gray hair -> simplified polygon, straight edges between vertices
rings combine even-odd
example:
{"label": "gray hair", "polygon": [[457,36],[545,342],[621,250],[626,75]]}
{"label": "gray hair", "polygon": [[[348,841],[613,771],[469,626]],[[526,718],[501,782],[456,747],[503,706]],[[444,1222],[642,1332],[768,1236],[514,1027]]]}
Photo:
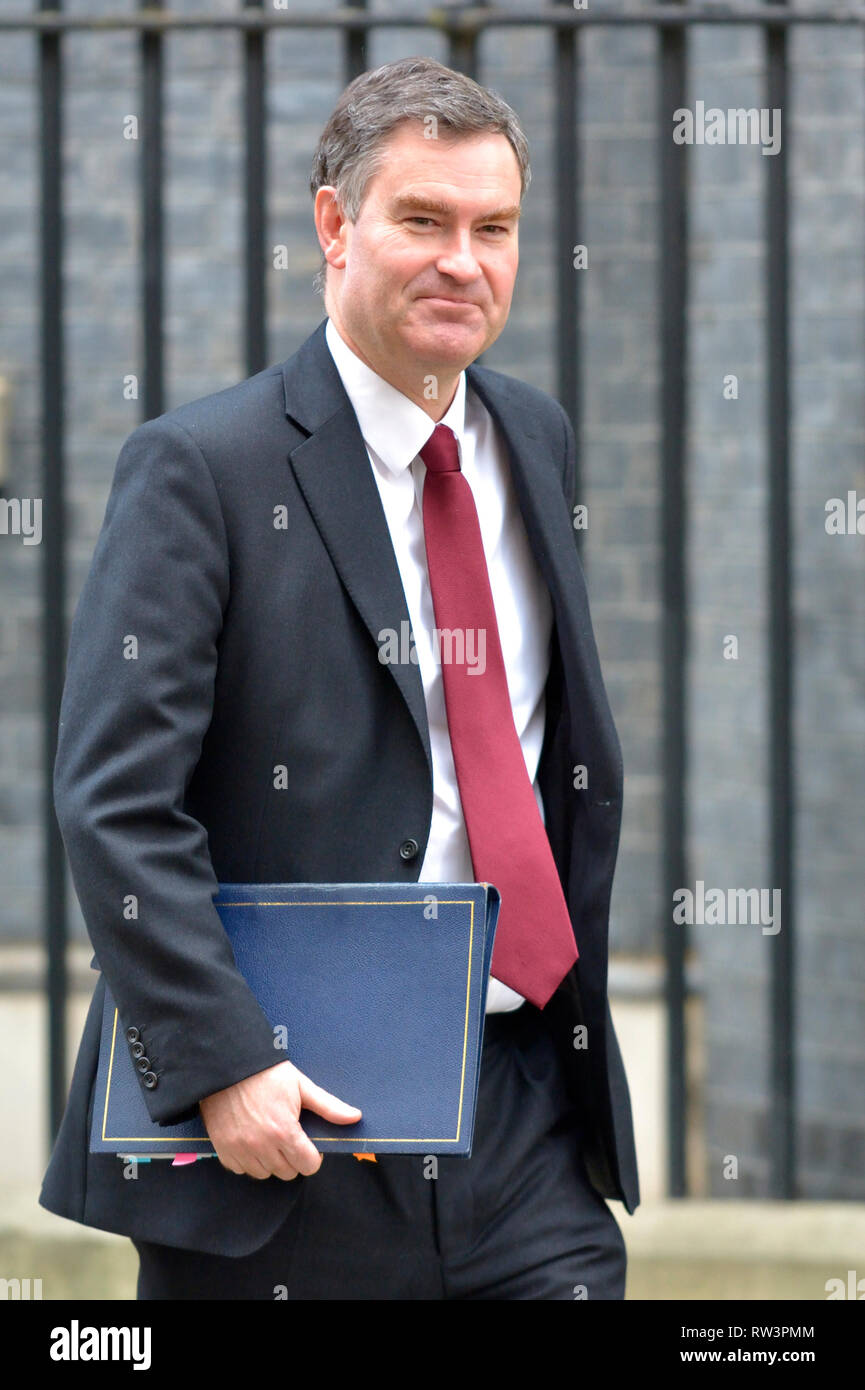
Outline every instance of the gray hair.
{"label": "gray hair", "polygon": [[[352,223],[357,220],[368,184],[385,162],[387,137],[405,121],[427,122],[431,118],[457,138],[486,132],[505,134],[514,150],[519,165],[522,199],[530,185],[531,175],[527,140],[515,112],[497,93],[430,58],[417,56],[395,61],[359,75],[345,88],[319,139],[312,164],[310,186],[313,199],[321,186],[333,186],[345,217]],[[327,264],[325,256],[312,284],[315,291],[324,294]]]}

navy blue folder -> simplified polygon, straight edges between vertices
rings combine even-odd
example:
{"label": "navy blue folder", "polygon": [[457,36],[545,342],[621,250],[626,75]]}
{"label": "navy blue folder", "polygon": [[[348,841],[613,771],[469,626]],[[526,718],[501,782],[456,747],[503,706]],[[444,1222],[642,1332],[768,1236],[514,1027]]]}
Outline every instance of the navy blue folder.
{"label": "navy blue folder", "polygon": [[[273,1027],[275,1050],[323,1088],[364,1112],[360,1123],[342,1127],[303,1109],[300,1119],[305,1132],[322,1152],[376,1152],[471,1155],[487,988],[500,895],[490,884],[380,883],[376,884],[221,884],[213,900],[230,940],[237,965]],[[90,1151],[126,1155],[214,1154],[214,1149],[200,1118],[169,1127],[151,1120],[116,1006],[106,986],[90,1145]]]}

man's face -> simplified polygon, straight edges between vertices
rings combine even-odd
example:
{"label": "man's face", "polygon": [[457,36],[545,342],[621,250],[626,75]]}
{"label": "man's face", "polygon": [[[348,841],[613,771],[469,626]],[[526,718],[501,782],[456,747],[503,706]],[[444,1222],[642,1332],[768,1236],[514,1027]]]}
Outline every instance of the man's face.
{"label": "man's face", "polygon": [[369,182],[356,224],[338,219],[329,196],[319,190],[315,211],[323,210],[325,230],[334,236],[336,255],[330,255],[326,306],[336,325],[368,364],[390,380],[405,380],[407,369],[421,381],[423,375],[440,371],[451,379],[499,338],[508,317],[518,264],[519,168],[514,150],[503,134],[484,134],[467,137],[426,139],[420,124],[408,121],[389,136],[383,167]]}

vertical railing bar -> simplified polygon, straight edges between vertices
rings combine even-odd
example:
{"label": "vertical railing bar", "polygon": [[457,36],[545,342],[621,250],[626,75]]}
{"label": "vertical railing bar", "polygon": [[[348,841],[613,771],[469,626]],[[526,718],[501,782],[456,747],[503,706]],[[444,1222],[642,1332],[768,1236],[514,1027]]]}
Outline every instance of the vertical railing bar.
{"label": "vertical railing bar", "polygon": [[[164,297],[163,238],[164,234],[163,183],[163,35],[157,31],[142,32],[140,42],[141,68],[141,137],[140,194],[141,256],[141,317],[143,334],[144,388],[142,395],[142,420],[152,419],[164,411],[163,309]],[[139,0],[139,8],[160,9],[164,0]]]}
{"label": "vertical railing bar", "polygon": [[[448,65],[455,70],[463,73],[475,81],[480,81],[478,73],[477,30],[461,31],[450,29],[448,33]],[[474,360],[474,365],[484,365],[485,354],[481,353]],[[476,7],[486,6],[489,0],[476,0]],[[445,14],[451,9],[464,8],[460,5],[455,6],[445,6]]]}
{"label": "vertical railing bar", "polygon": [[[448,66],[477,81],[477,43],[478,39],[477,30],[471,29],[449,28],[448,33]],[[445,4],[442,12],[446,15],[452,11],[458,11],[469,7],[461,3],[453,4]],[[486,8],[490,0],[474,0],[471,8]]]}
{"label": "vertical railing bar", "polygon": [[[247,376],[255,374],[267,365],[268,339],[266,284],[267,180],[266,31],[250,31],[245,32],[243,43],[244,61],[244,112],[245,134],[244,191],[244,241],[245,253],[244,347]],[[244,0],[244,8],[260,7],[262,0]]]}
{"label": "vertical railing bar", "polygon": [[[555,31],[556,117],[554,169],[557,194],[555,238],[556,258],[556,325],[558,398],[571,420],[577,443],[575,499],[582,502],[582,421],[580,338],[581,310],[581,272],[574,267],[573,245],[580,240],[581,199],[579,158],[580,152],[577,135],[578,107],[578,32],[574,29],[560,28]],[[578,546],[582,553],[584,529],[576,532]],[[556,0],[560,4],[569,6],[572,0]]]}
{"label": "vertical railing bar", "polygon": [[662,928],[666,969],[668,1182],[669,1196],[680,1197],[687,1194],[686,1138],[687,1124],[685,1000],[686,928],[672,922],[673,892],[686,884],[685,836],[687,759],[686,734],[687,587],[686,582],[687,525],[685,475],[685,385],[688,235],[687,228],[687,147],[673,143],[673,112],[685,104],[687,39],[683,28],[662,27],[658,120],[661,189],[659,267],[661,354],[660,406],[661,426],[661,512],[660,521],[662,612],[663,769]]}
{"label": "vertical railing bar", "polygon": [[[344,85],[346,86],[367,69],[367,52],[368,30],[363,28],[345,30],[344,61]],[[359,10],[367,10],[367,0],[345,0],[346,7]]]}
{"label": "vertical railing bar", "polygon": [[768,477],[766,525],[770,643],[768,689],[771,886],[780,890],[782,928],[771,940],[770,983],[770,1196],[780,1200],[796,1197],[795,1118],[795,888],[793,870],[794,803],[793,736],[793,672],[794,650],[791,574],[791,513],[789,447],[789,225],[788,176],[790,125],[787,119],[787,32],[785,26],[766,25],[766,97],[769,111],[780,110],[782,123],[780,148],[766,163],[766,210],[767,334],[768,368],[767,391]]}
{"label": "vertical railing bar", "polygon": [[[63,271],[64,255],[63,200],[63,54],[61,33],[39,34],[40,146],[40,293],[41,491],[44,504],[41,554],[42,784],[44,892],[43,899],[49,1065],[48,1124],[51,1143],[58,1133],[66,1102],[66,1012],[68,989],[67,947],[68,925],[65,852],[54,808],[53,778],[66,649],[65,358]],[[63,0],[39,0],[39,9],[59,8]]]}

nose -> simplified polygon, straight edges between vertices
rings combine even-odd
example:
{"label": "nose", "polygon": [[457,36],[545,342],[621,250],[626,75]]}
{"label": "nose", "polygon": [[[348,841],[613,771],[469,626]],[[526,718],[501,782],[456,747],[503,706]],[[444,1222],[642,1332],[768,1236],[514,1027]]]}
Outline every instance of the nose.
{"label": "nose", "polygon": [[436,265],[441,274],[447,275],[461,283],[468,283],[478,278],[481,274],[478,262],[472,250],[470,232],[466,230],[462,232],[457,232],[449,241],[448,246],[437,256]]}

